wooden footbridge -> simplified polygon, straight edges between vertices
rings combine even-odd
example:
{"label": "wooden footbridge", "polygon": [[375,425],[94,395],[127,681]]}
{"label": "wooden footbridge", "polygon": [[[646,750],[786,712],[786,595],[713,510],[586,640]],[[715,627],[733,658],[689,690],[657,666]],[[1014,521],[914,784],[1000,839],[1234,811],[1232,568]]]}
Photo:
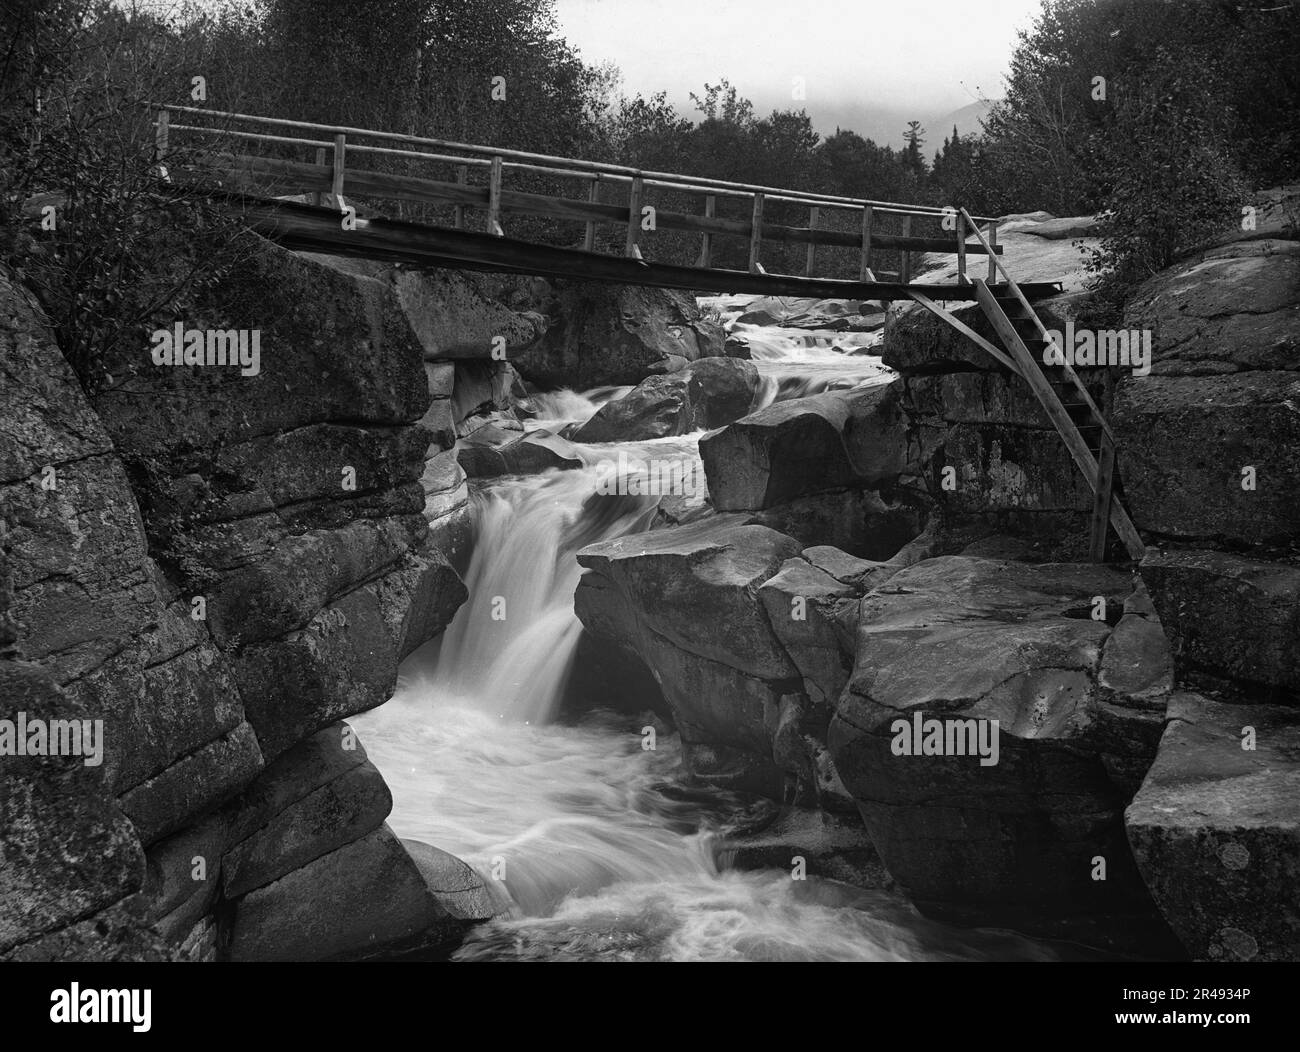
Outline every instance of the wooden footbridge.
{"label": "wooden footbridge", "polygon": [[[1059,290],[1057,283],[1015,283],[1001,261],[997,220],[957,210],[759,186],[407,135],[178,106],[156,108],[156,158],[166,183],[193,184],[229,198],[252,228],[292,249],[392,261],[410,266],[481,270],[682,289],[698,293],[734,293],[889,301],[911,300],[949,324],[1029,384],[1095,496],[1091,535],[1092,558],[1103,559],[1109,522],[1133,559],[1141,559],[1145,546],[1114,490],[1114,432],[1071,366],[1043,364],[1049,337],[1030,301]],[[524,216],[574,224],[573,248],[509,237],[510,218]],[[693,266],[651,259],[658,231],[684,232],[701,238]],[[386,218],[361,202],[404,203],[450,209],[450,226]],[[951,254],[957,258],[957,279],[941,284],[912,281],[916,253]],[[510,172],[536,173],[577,185],[577,197],[535,193],[506,187]],[[767,273],[763,249],[775,243],[805,245],[803,274]],[[976,302],[988,319],[998,342],[984,338],[939,304],[946,302]],[[717,238],[743,238],[748,244],[747,270],[715,266],[714,245]],[[818,247],[847,250],[854,262],[852,277],[820,274]],[[807,226],[777,224],[764,215],[771,205],[807,208]],[[647,201],[656,190],[700,202],[698,211],[658,209]],[[621,229],[616,251],[599,251],[598,232]],[[819,222],[834,213],[848,213],[851,229],[828,229]],[[749,218],[719,215],[718,202],[739,203]],[[882,251],[898,258],[895,272],[876,269]],[[987,260],[985,277],[967,272],[970,256]],[[357,164],[358,159],[382,160],[402,173]],[[619,197],[618,204],[600,200],[610,186]]]}

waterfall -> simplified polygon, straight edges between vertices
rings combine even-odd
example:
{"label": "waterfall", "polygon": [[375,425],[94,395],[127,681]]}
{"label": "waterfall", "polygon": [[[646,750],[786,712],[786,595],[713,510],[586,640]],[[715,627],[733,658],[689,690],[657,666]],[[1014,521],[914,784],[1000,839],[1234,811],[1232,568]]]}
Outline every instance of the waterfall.
{"label": "waterfall", "polygon": [[[669,457],[698,464],[698,434],[650,441],[578,446],[583,468],[496,480],[473,495],[476,541],[465,579],[470,594],[441,639],[408,658],[393,701],[351,721],[393,792],[392,828],[451,852],[474,867],[503,908],[502,916],[474,930],[456,960],[854,960],[1049,959],[1055,955],[1042,945],[1007,933],[962,932],[924,920],[897,897],[821,879],[792,880],[789,870],[736,871],[718,866],[723,837],[771,812],[771,804],[682,784],[679,737],[652,713],[630,716],[598,711],[568,723],[554,721],[581,631],[572,603],[581,572],[574,556],[584,545],[649,529],[659,497],[609,494],[597,489],[603,462],[621,460],[622,471]],[[877,358],[845,356],[810,334],[768,331],[757,359],[763,404],[802,393],[889,379]],[[552,430],[590,415],[625,388],[560,392],[531,397],[532,426]]]}
{"label": "waterfall", "polygon": [[472,497],[477,541],[464,579],[470,595],[446,631],[427,688],[433,697],[455,699],[494,716],[527,723],[548,722],[558,705],[582,627],[573,611],[573,597],[581,572],[575,553],[588,544],[646,529],[657,498],[596,494],[598,472],[594,464],[582,469],[550,472],[488,488]]}

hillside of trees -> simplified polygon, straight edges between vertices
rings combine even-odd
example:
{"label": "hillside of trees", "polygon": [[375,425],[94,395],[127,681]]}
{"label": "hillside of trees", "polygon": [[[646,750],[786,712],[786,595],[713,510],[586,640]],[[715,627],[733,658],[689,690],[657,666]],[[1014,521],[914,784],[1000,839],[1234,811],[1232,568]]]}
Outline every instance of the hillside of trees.
{"label": "hillside of trees", "polygon": [[[1031,211],[1104,214],[1104,249],[1092,262],[1099,278],[1121,288],[1165,265],[1216,224],[1232,220],[1250,189],[1297,180],[1300,163],[1300,5],[1279,0],[1047,0],[1011,58],[1005,91],[976,138],[910,123],[902,150],[875,143],[844,127],[820,135],[801,108],[761,114],[726,79],[702,86],[682,113],[661,94],[628,97],[620,92],[618,70],[588,62],[559,36],[551,0],[256,0],[237,6],[114,3],[109,0],[28,0],[4,6],[0,60],[0,247],[8,264],[44,299],[52,317],[78,320],[62,336],[93,358],[95,345],[144,329],[232,259],[230,223],[195,200],[160,202],[154,194],[153,136],[145,100],[389,130],[855,197],[968,207],[976,215]],[[21,204],[42,193],[65,201],[59,229],[35,234]],[[160,266],[178,242],[199,239],[210,245],[201,267]],[[696,251],[695,239],[663,233],[654,242],[655,254],[687,262]],[[573,244],[581,230],[537,221],[517,235]],[[799,268],[803,249],[773,245],[769,270]],[[511,174],[512,187],[562,192],[547,176]],[[805,223],[803,207],[771,205],[772,221]],[[744,246],[720,241],[717,262],[742,266]],[[650,203],[699,211],[699,199],[676,200],[662,193]],[[829,213],[822,222],[852,229],[853,215]],[[492,77],[505,77],[506,98],[492,98]],[[195,77],[203,77],[203,99],[195,102]]]}

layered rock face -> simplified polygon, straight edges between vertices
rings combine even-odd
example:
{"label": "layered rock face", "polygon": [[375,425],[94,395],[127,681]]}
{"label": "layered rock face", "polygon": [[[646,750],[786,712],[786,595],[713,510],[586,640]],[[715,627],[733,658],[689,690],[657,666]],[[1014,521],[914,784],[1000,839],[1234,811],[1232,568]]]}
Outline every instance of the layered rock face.
{"label": "layered rock face", "polygon": [[[1086,558],[1088,517],[1093,496],[1055,429],[1027,385],[966,338],[928,313],[915,308],[891,313],[883,358],[899,374],[899,401],[910,422],[910,436],[929,493],[948,531],[955,535],[1006,530],[1037,539],[1058,558]],[[999,342],[978,306],[954,310],[952,314],[986,339]],[[1079,374],[1104,409],[1104,387],[1099,370],[1080,369]],[[1047,327],[1061,327],[1064,302],[1036,306]]]}
{"label": "layered rock face", "polygon": [[1194,958],[1210,960],[1293,960],[1300,955],[1300,927],[1296,925],[1294,860],[1300,857],[1300,827],[1295,814],[1296,739],[1300,729],[1300,670],[1296,657],[1300,626],[1300,515],[1295,500],[1300,423],[1300,242],[1271,236],[1222,244],[1148,281],[1131,300],[1125,325],[1152,331],[1154,362],[1149,376],[1125,379],[1117,389],[1114,421],[1133,518],[1153,541],[1139,569],[1173,644],[1179,682],[1185,689],[1174,702],[1156,763],[1128,813],[1128,830],[1142,874],[1172,927]]}
{"label": "layered rock face", "polygon": [[1188,670],[1244,683],[1294,699],[1300,696],[1293,654],[1300,607],[1300,510],[1293,496],[1300,479],[1295,453],[1300,441],[1300,242],[1269,239],[1225,245],[1150,281],[1134,298],[1125,324],[1153,332],[1154,362],[1150,376],[1127,379],[1117,389],[1115,424],[1135,522],[1158,540],[1142,571]]}
{"label": "layered rock face", "polygon": [[[296,957],[357,956],[443,941],[463,922],[439,895],[467,880],[417,865],[382,823],[392,801],[343,719],[388,699],[401,658],[445,627],[465,591],[425,525],[425,456],[431,441],[448,446],[455,434],[418,426],[431,402],[424,347],[392,281],[307,260],[250,237],[246,267],[204,295],[182,330],[258,330],[259,368],[155,366],[148,346],[124,349],[104,367],[116,380],[86,400],[31,300],[7,279],[0,289],[0,366],[4,371],[0,484],[4,487],[6,575],[10,581],[3,717],[102,719],[102,766],[65,756],[3,761],[5,826],[16,834],[0,863],[0,897],[13,906],[0,930],[0,954],[25,959],[71,956]],[[328,939],[292,918],[335,909]],[[393,888],[402,910],[378,909]]]}

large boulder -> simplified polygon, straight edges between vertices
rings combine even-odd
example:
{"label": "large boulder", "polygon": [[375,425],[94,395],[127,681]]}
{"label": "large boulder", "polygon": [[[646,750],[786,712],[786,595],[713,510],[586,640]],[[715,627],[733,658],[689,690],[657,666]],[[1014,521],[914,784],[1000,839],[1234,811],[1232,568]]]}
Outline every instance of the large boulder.
{"label": "large boulder", "polygon": [[453,944],[471,922],[449,912],[427,881],[424,872],[385,824],[366,836],[329,853],[275,881],[246,894],[235,904],[229,956],[236,961],[305,961],[364,958]]}
{"label": "large boulder", "polygon": [[1295,905],[1300,874],[1300,714],[1291,707],[1223,704],[1189,692],[1170,698],[1167,723],[1155,763],[1125,815],[1128,837],[1141,872],[1161,912],[1195,960],[1295,961],[1300,955],[1300,916]]}
{"label": "large boulder", "polygon": [[1294,699],[1300,698],[1300,567],[1287,563],[1251,559],[1227,552],[1191,549],[1149,550],[1139,569],[1172,642],[1181,670],[1204,673],[1250,685],[1255,696],[1261,689]]}
{"label": "large boulder", "polygon": [[688,380],[684,373],[648,377],[624,396],[606,403],[585,423],[573,432],[571,437],[575,442],[592,443],[645,440],[684,434],[692,430],[692,416],[688,395]]}
{"label": "large boulder", "polygon": [[774,737],[783,713],[799,703],[801,675],[773,632],[757,590],[800,550],[795,540],[733,516],[715,516],[691,524],[593,545],[579,552],[578,561],[586,570],[575,595],[575,611],[592,636],[636,655],[657,681],[682,737],[688,770],[713,784],[781,797],[786,771],[774,755]]}
{"label": "large boulder", "polygon": [[569,387],[580,390],[596,386],[636,384],[651,374],[676,372],[698,358],[723,355],[724,336],[720,324],[704,318],[689,295],[671,290],[574,282],[556,284],[555,299],[547,306],[551,325],[542,340],[515,364],[531,382],[548,387]]}
{"label": "large boulder", "polygon": [[1115,621],[1133,589],[1129,575],[1091,565],[1033,565],[963,556],[925,560],[895,574],[861,601],[854,669],[830,725],[829,748],[839,775],[856,800],[887,869],[924,913],[964,923],[1003,925],[1034,933],[1166,948],[1167,935],[1146,894],[1125,841],[1122,812],[1136,783],[1110,772],[1151,763],[1161,728],[1164,696],[1126,695],[1099,683]]}
{"label": "large boulder", "polygon": [[887,560],[921,533],[927,521],[928,510],[923,502],[900,490],[887,493],[870,489],[842,489],[799,497],[751,514],[748,521],[787,534],[807,546],[826,544],[858,557],[875,560]]}
{"label": "large boulder", "polygon": [[876,303],[851,300],[820,300],[796,297],[761,297],[752,300],[735,320],[736,324],[828,331],[849,331],[868,332],[881,328],[885,322],[883,311]]}
{"label": "large boulder", "polygon": [[756,367],[749,362],[731,358],[705,358],[674,374],[648,377],[624,396],[604,404],[590,420],[574,431],[571,437],[578,442],[636,441],[685,434],[696,430],[720,427],[744,416],[749,412],[760,386],[760,380]]}
{"label": "large boulder", "polygon": [[541,429],[523,433],[508,432],[490,425],[477,430],[458,449],[460,467],[468,478],[482,478],[513,474],[535,474],[552,468],[564,470],[581,467],[584,461],[569,441]]}
{"label": "large boulder", "polygon": [[1156,276],[1138,290],[1125,313],[1124,327],[1152,333],[1153,361],[1150,375],[1125,377],[1117,389],[1113,423],[1119,442],[1120,462],[1131,512],[1138,527],[1161,535],[1191,541],[1291,546],[1300,534],[1300,510],[1290,495],[1300,483],[1300,468],[1294,454],[1300,435],[1300,242],[1262,241],[1226,245]]}
{"label": "large boulder", "polygon": [[834,392],[773,404],[701,439],[700,448],[714,506],[721,511],[755,511],[815,493],[874,486],[910,471],[905,420],[893,384],[842,392]]}
{"label": "large boulder", "polygon": [[1285,545],[1300,535],[1300,505],[1291,496],[1300,485],[1300,465],[1294,453],[1300,442],[1300,372],[1256,371],[1197,376],[1154,375],[1121,385],[1114,423],[1121,445],[1125,492],[1137,526],[1168,537],[1192,541],[1205,539],[1247,544]]}
{"label": "large boulder", "polygon": [[748,414],[760,387],[760,380],[757,368],[748,362],[737,358],[714,358],[700,359],[686,370],[689,380],[688,395],[693,417],[693,429],[711,429],[726,425]]}
{"label": "large boulder", "polygon": [[255,818],[261,822],[250,834],[225,848],[220,875],[223,894],[230,899],[267,884],[378,828],[390,813],[392,801],[388,786],[345,726],[336,724],[303,741],[278,759],[251,788],[233,817],[247,829]]}

